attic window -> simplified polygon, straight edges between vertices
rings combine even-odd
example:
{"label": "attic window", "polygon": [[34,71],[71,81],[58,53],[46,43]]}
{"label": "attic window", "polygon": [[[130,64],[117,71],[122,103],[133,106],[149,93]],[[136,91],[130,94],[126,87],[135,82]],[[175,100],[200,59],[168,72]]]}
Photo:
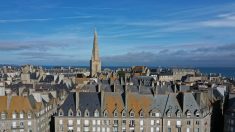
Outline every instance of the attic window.
{"label": "attic window", "polygon": [[186,113],[188,118],[191,117],[191,112],[190,111],[186,111],[188,112]]}
{"label": "attic window", "polygon": [[155,117],[155,113],[153,111],[151,114],[151,117]]}
{"label": "attic window", "polygon": [[199,117],[200,115],[199,111],[197,110],[195,113],[196,117]]}
{"label": "attic window", "polygon": [[140,113],[140,117],[143,117],[144,115],[142,110]]}
{"label": "attic window", "polygon": [[16,113],[13,113],[12,116],[13,119],[17,118],[16,117]]}
{"label": "attic window", "polygon": [[114,112],[114,117],[117,117],[118,115],[117,111]]}
{"label": "attic window", "polygon": [[105,116],[103,117],[107,117],[107,111],[104,111],[103,115]]}
{"label": "attic window", "polygon": [[68,114],[68,116],[73,116],[73,111],[71,109]]}
{"label": "attic window", "polygon": [[94,117],[99,117],[99,113],[97,109],[94,113]]}
{"label": "attic window", "polygon": [[59,112],[59,116],[63,116],[63,111],[61,109]]}
{"label": "attic window", "polygon": [[24,115],[21,111],[20,116],[20,118],[23,119],[24,117]]}
{"label": "attic window", "polygon": [[90,111],[86,110],[85,115],[85,117],[89,117],[89,112]]}
{"label": "attic window", "polygon": [[81,113],[79,109],[77,112],[77,116],[80,117],[81,115]]}
{"label": "attic window", "polygon": [[30,119],[32,117],[31,113],[28,113],[28,118]]}
{"label": "attic window", "polygon": [[1,113],[1,119],[6,119],[6,114],[5,113]]}
{"label": "attic window", "polygon": [[122,113],[122,117],[126,117],[126,112],[124,110]]}
{"label": "attic window", "polygon": [[130,117],[134,117],[134,112],[132,110],[130,113]]}

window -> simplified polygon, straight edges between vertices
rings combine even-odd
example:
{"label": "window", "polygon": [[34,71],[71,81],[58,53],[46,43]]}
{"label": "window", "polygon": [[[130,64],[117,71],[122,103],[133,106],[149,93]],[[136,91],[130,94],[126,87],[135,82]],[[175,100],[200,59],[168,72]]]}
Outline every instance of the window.
{"label": "window", "polygon": [[118,120],[114,120],[114,125],[117,126],[118,124]]}
{"label": "window", "polygon": [[142,109],[139,114],[141,116],[139,117],[144,117],[144,113]]}
{"label": "window", "polygon": [[115,118],[116,116],[117,118],[118,114],[115,110],[114,115]]}
{"label": "window", "polygon": [[12,127],[15,128],[16,128],[16,122],[12,122]]}
{"label": "window", "polygon": [[167,125],[170,126],[171,124],[171,122],[169,121],[167,121]]}
{"label": "window", "polygon": [[155,112],[151,113],[151,117],[155,117],[155,113],[153,113]]}
{"label": "window", "polygon": [[70,108],[68,115],[69,116],[73,116],[73,112]]}
{"label": "window", "polygon": [[135,125],[135,121],[134,120],[130,120],[130,125],[129,123],[130,127],[134,127]]}
{"label": "window", "polygon": [[177,128],[178,127],[182,126],[181,125],[181,121],[176,121]]}
{"label": "window", "polygon": [[68,124],[71,125],[73,125],[73,120],[68,120]]}
{"label": "window", "polygon": [[88,126],[89,124],[89,120],[85,120],[84,123],[84,125]]}
{"label": "window", "polygon": [[181,128],[179,126],[177,130],[179,132],[181,132]]}
{"label": "window", "polygon": [[81,115],[81,111],[79,109],[77,112],[77,116],[80,117]]}
{"label": "window", "polygon": [[63,120],[59,120],[59,124],[62,125],[63,124]]}
{"label": "window", "polygon": [[96,120],[92,120],[92,124],[95,125],[96,125]]}
{"label": "window", "polygon": [[156,120],[156,124],[159,125],[160,125],[160,121],[158,120]]}
{"label": "window", "polygon": [[144,125],[144,121],[142,120],[140,120],[140,126],[143,126]]}
{"label": "window", "polygon": [[32,123],[31,121],[28,121],[28,125],[29,127],[33,124]]}
{"label": "window", "polygon": [[97,109],[94,113],[94,117],[99,117],[99,111]]}
{"label": "window", "polygon": [[154,125],[154,120],[151,120],[151,125]]}
{"label": "window", "polygon": [[130,113],[130,117],[134,117],[134,112],[132,110]]}
{"label": "window", "polygon": [[31,119],[32,117],[31,113],[28,113],[28,118]]}
{"label": "window", "polygon": [[105,110],[103,114],[105,118],[106,116],[107,118],[107,111]]}
{"label": "window", "polygon": [[87,109],[85,112],[85,117],[89,117],[89,111]]}
{"label": "window", "polygon": [[77,132],[80,132],[81,130],[81,128],[79,127],[77,127]]}
{"label": "window", "polygon": [[191,125],[191,122],[189,121],[187,121],[187,125]]}
{"label": "window", "polygon": [[20,127],[23,127],[24,126],[24,122],[20,122]]}
{"label": "window", "polygon": [[81,121],[79,120],[77,120],[77,125],[80,125],[81,123]]}
{"label": "window", "polygon": [[157,112],[156,115],[156,117],[160,117],[160,113]]}
{"label": "window", "polygon": [[168,132],[171,132],[171,128],[168,128]]}
{"label": "window", "polygon": [[63,116],[63,111],[61,109],[59,112],[59,116]]}
{"label": "window", "polygon": [[159,132],[160,130],[159,126],[158,128],[157,126],[156,131]]}
{"label": "window", "polygon": [[190,128],[188,128],[187,127],[186,132],[190,132]]}
{"label": "window", "polygon": [[191,117],[191,112],[189,111],[187,111],[187,116],[188,118]]}
{"label": "window", "polygon": [[24,118],[24,114],[22,113],[20,113],[20,118],[23,119]]}
{"label": "window", "polygon": [[1,119],[6,119],[6,114],[5,113],[1,113]]}
{"label": "window", "polygon": [[122,120],[122,125],[126,125],[126,120]]}
{"label": "window", "polygon": [[100,120],[97,120],[97,125],[100,125]]}
{"label": "window", "polygon": [[126,112],[124,110],[122,113],[122,117],[126,117]]}
{"label": "window", "polygon": [[196,125],[199,125],[200,124],[199,121],[196,121]]}
{"label": "window", "polygon": [[13,119],[16,119],[16,113],[13,113],[12,116]]}

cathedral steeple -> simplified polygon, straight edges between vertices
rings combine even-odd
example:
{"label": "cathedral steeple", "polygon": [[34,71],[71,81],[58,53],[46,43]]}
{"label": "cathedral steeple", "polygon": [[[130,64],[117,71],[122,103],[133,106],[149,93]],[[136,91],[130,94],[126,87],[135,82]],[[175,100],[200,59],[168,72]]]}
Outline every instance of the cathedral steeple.
{"label": "cathedral steeple", "polygon": [[101,72],[101,61],[99,55],[98,39],[98,36],[96,31],[95,29],[94,34],[93,47],[92,52],[92,56],[90,62],[90,76],[92,77],[96,76],[98,72]]}

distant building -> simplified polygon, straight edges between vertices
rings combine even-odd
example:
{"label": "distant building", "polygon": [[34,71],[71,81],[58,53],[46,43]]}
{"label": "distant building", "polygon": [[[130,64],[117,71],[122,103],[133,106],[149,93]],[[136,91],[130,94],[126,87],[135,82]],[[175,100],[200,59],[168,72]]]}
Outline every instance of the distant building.
{"label": "distant building", "polygon": [[95,30],[94,37],[93,45],[92,56],[90,62],[90,76],[93,77],[97,75],[97,73],[100,73],[101,71],[101,61],[99,55],[98,39],[97,33]]}

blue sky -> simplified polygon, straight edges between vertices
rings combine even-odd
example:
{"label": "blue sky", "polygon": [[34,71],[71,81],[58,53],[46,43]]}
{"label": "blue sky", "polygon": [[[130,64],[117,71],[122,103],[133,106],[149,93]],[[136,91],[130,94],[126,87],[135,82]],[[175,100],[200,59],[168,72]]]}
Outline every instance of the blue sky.
{"label": "blue sky", "polygon": [[232,0],[198,0],[194,1],[182,0],[147,0],[143,1],[137,0],[122,0],[118,1],[108,0],[99,1],[95,0],[36,0],[26,1],[13,0],[9,1],[0,1],[0,64],[20,64],[53,65],[88,65],[91,55],[94,27],[98,32],[100,52],[103,65],[108,66],[124,66],[137,65],[160,66],[209,66],[218,67],[222,66],[229,67],[234,67],[235,63],[235,2]]}

